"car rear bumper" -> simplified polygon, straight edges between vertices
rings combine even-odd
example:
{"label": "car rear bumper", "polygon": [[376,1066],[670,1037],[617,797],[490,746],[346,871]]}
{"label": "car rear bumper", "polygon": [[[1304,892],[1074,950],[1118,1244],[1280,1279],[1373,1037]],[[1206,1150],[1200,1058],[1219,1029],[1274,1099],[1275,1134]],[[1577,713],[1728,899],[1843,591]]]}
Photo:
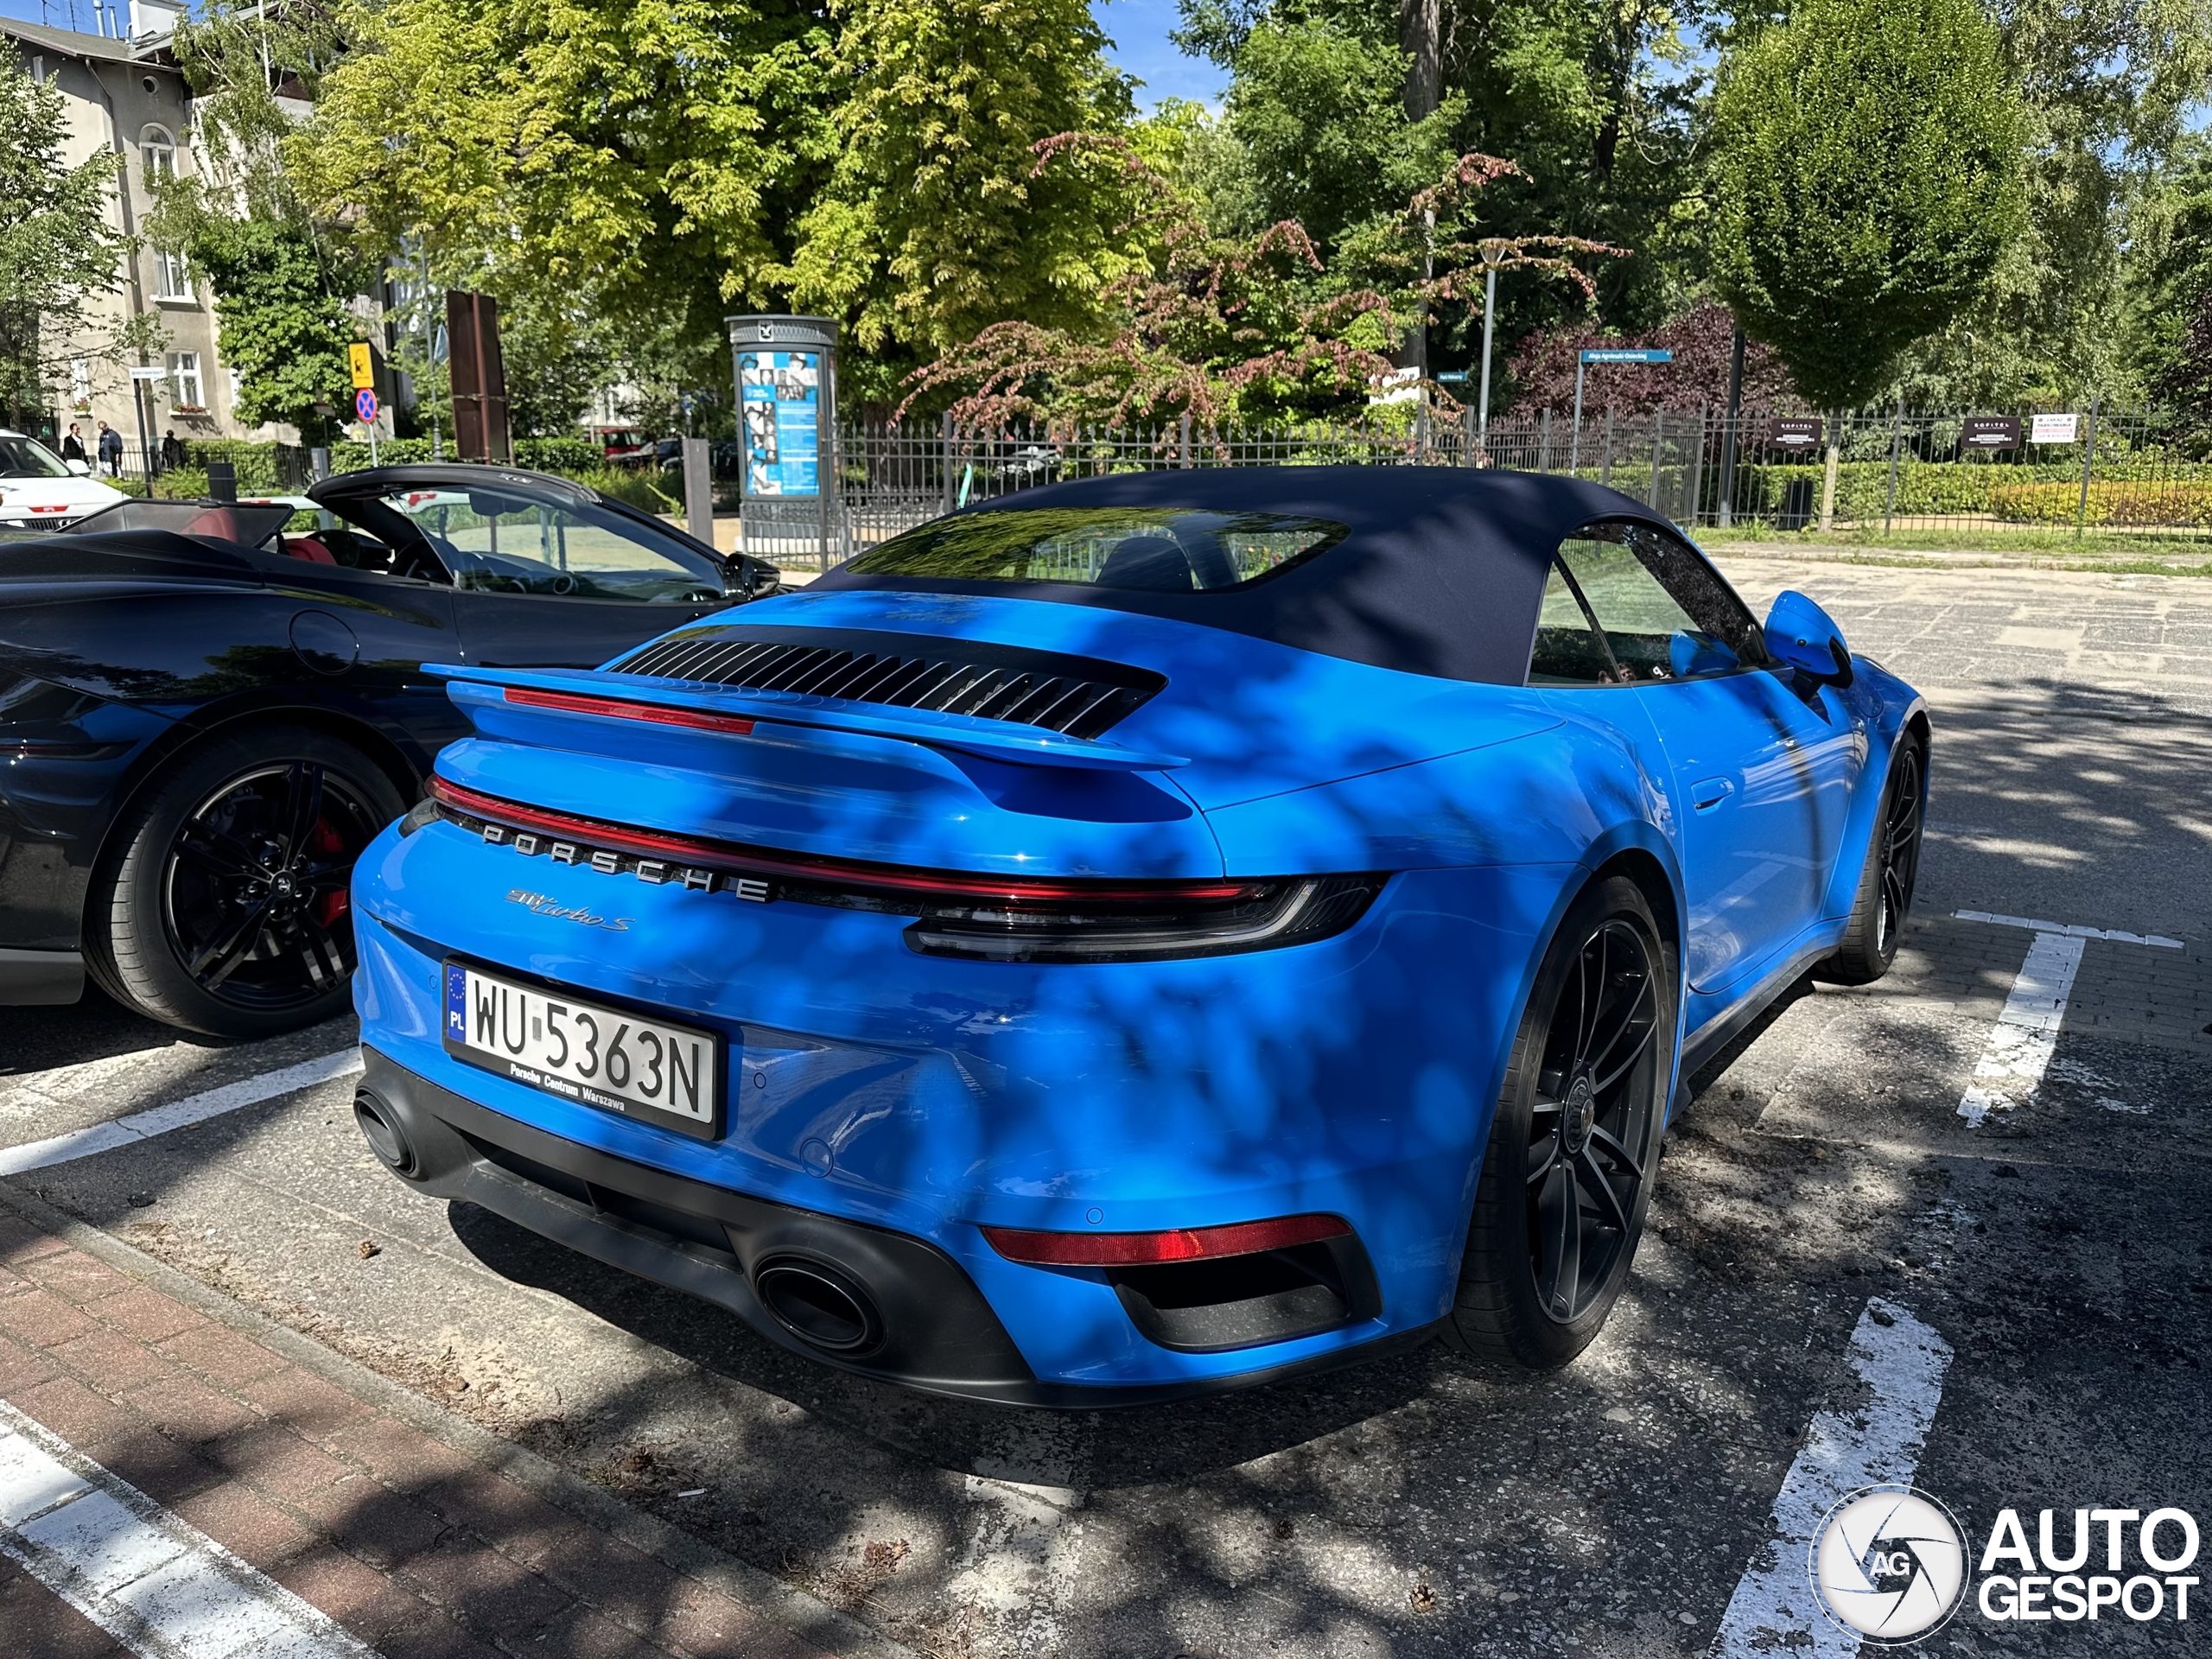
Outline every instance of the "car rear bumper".
{"label": "car rear bumper", "polygon": [[[432,1082],[366,1045],[356,1109],[381,1121],[370,1140],[403,1181],[432,1196],[467,1201],[589,1256],[731,1311],[767,1339],[810,1358],[930,1394],[1015,1406],[1084,1409],[1151,1403],[1232,1386],[1249,1386],[1405,1349],[1428,1338],[1427,1329],[1225,1376],[1130,1388],[1069,1384],[1038,1379],[971,1279],[946,1253],[907,1235],[739,1193],[582,1146],[492,1111]],[[796,1266],[816,1266],[865,1291],[880,1320],[880,1337],[867,1352],[849,1358],[827,1352],[795,1335],[763,1300],[761,1273]]]}
{"label": "car rear bumper", "polygon": [[[765,1255],[721,1239],[737,1217],[702,1193],[912,1242],[956,1269],[1027,1367],[1028,1382],[997,1365],[971,1376],[935,1358],[889,1369],[849,1355],[819,1357],[919,1386],[1005,1400],[1139,1399],[1204,1391],[1327,1363],[1427,1332],[1449,1306],[1498,1068],[1556,877],[1498,868],[1406,874],[1345,933],[1311,944],[1230,957],[1084,966],[964,961],[916,954],[901,938],[906,918],[691,891],[516,855],[435,823],[380,838],[356,867],[357,1001],[365,1046],[471,1109],[470,1123],[518,1126],[544,1138],[523,1155],[592,1184],[543,1152],[556,1143],[684,1183],[712,1261],[583,1241],[622,1216],[572,1184],[568,1211],[499,1185],[486,1207],[777,1327],[751,1283]],[[728,1052],[726,1122],[715,1139],[690,1136],[467,1065],[445,1047],[442,964],[454,957],[616,1008],[715,1031]],[[1235,1271],[1043,1266],[1001,1255],[985,1228],[1083,1235],[1206,1228],[1306,1214],[1341,1217],[1356,1242],[1232,1257]],[[627,1198],[652,1197],[627,1176],[604,1185]]]}

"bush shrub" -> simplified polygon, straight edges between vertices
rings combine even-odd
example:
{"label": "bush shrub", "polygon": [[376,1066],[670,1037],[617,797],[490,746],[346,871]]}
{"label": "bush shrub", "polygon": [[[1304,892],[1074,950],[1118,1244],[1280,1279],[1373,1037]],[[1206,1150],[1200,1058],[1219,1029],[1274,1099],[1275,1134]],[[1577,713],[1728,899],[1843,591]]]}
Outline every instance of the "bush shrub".
{"label": "bush shrub", "polygon": [[2092,526],[2212,527],[2212,481],[2167,478],[2153,480],[2092,481],[2085,507],[2078,483],[2028,483],[1999,486],[1992,492],[1991,512],[1999,518],[2037,524],[2074,524],[2078,521]]}

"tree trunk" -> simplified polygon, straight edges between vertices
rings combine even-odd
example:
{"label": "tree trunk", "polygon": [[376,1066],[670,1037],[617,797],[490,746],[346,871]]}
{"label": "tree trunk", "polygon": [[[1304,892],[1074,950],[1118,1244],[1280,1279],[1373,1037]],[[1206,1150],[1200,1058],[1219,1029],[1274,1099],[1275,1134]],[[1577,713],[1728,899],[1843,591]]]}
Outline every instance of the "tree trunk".
{"label": "tree trunk", "polygon": [[1826,454],[1826,463],[1819,518],[1819,528],[1823,534],[1833,530],[1834,507],[1839,478],[1840,415],[1832,423]]}
{"label": "tree trunk", "polygon": [[1440,0],[1398,0],[1397,29],[1399,48],[1410,56],[1403,87],[1403,104],[1408,121],[1421,121],[1437,109],[1440,94]]}
{"label": "tree trunk", "polygon": [[[1404,111],[1409,122],[1420,121],[1436,111],[1440,97],[1440,0],[1398,0],[1397,29],[1400,48],[1409,55],[1402,93]],[[1426,306],[1417,304],[1411,330],[1393,357],[1401,368],[1411,368],[1425,377],[1427,372],[1427,315]],[[1428,257],[1424,255],[1423,280],[1432,274]]]}

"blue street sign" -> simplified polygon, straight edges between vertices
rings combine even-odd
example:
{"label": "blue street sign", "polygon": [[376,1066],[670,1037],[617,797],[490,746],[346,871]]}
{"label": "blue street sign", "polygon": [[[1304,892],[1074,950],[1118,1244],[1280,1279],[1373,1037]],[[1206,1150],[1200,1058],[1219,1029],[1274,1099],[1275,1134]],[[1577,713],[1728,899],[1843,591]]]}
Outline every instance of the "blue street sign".
{"label": "blue street sign", "polygon": [[1469,373],[1465,371],[1445,371],[1437,374],[1435,378],[1440,384],[1464,384],[1469,380]]}
{"label": "blue street sign", "polygon": [[1582,364],[1611,364],[1615,363],[1656,364],[1671,362],[1673,354],[1669,349],[1588,349],[1579,353],[1579,361]]}
{"label": "blue street sign", "polygon": [[355,408],[359,420],[365,424],[372,423],[376,420],[378,411],[378,403],[375,391],[363,388],[355,394]]}

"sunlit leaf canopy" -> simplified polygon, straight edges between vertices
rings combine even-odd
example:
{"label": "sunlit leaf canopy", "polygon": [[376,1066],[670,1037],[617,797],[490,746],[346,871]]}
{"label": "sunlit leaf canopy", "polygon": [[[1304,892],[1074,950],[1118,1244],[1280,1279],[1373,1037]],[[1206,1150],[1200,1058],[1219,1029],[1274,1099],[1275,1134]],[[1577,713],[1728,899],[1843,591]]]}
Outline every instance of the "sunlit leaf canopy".
{"label": "sunlit leaf canopy", "polygon": [[859,556],[845,568],[861,575],[987,582],[1087,584],[1137,591],[1172,593],[1233,588],[1270,576],[1327,550],[1349,533],[1346,526],[1326,519],[1261,512],[1202,512],[1173,508],[1096,507],[1076,509],[999,509],[952,518],[909,531]]}

